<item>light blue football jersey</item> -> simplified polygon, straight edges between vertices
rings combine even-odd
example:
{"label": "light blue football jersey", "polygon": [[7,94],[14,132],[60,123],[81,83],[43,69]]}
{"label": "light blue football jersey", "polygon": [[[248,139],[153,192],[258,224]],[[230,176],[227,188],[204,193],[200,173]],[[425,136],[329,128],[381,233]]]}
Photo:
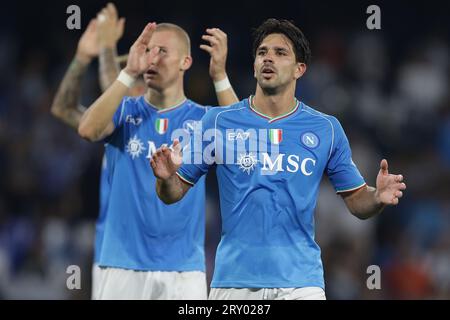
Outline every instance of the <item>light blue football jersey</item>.
{"label": "light blue football jersey", "polygon": [[364,186],[365,182],[352,160],[350,146],[343,129],[336,118],[319,112],[298,101],[289,113],[272,119],[260,113],[251,105],[251,97],[231,106],[211,109],[203,118],[201,134],[204,138],[200,148],[192,150],[192,154],[203,161],[184,165],[177,171],[181,179],[195,186],[211,166],[215,166],[219,188],[222,223],[222,236],[217,251],[212,287],[272,288],[317,286],[324,288],[323,268],[320,249],[315,241],[314,212],[316,205],[319,187],[323,174],[327,174],[337,192],[349,191]]}
{"label": "light blue football jersey", "polygon": [[153,152],[163,144],[172,144],[172,135],[178,131],[189,132],[193,124],[199,121],[208,109],[187,99],[177,106],[160,110],[150,104],[142,97],[125,97],[113,118],[115,131],[107,140],[106,153],[113,156],[108,158],[109,195],[100,254],[98,264],[102,266],[148,271],[205,271],[204,245],[205,209],[205,191],[204,178],[193,188],[192,193],[176,204],[166,205],[158,198],[155,188],[156,180],[149,162]]}
{"label": "light blue football jersey", "polygon": [[106,216],[107,207],[109,195],[109,172],[108,167],[110,162],[108,159],[107,153],[105,150],[103,157],[101,168],[100,178],[99,195],[99,214],[96,222],[95,229],[94,259],[94,263],[98,264],[100,259],[100,255],[103,239],[104,228],[104,224]]}

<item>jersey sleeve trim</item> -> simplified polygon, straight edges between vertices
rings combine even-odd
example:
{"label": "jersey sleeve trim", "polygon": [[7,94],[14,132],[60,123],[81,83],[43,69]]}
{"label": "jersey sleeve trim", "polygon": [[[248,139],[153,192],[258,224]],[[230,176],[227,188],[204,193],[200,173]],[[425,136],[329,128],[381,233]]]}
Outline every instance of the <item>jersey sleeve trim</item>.
{"label": "jersey sleeve trim", "polygon": [[124,106],[122,102],[121,108],[120,117],[119,116],[118,126],[120,126],[122,122],[124,111]]}
{"label": "jersey sleeve trim", "polygon": [[184,177],[181,173],[177,172],[176,173],[176,174],[181,181],[191,186],[194,186],[194,182],[192,182],[188,179]]}
{"label": "jersey sleeve trim", "polygon": [[363,184],[356,187],[345,189],[336,190],[336,192],[337,194],[342,193],[348,192],[355,191],[362,188],[367,185],[365,182]]}

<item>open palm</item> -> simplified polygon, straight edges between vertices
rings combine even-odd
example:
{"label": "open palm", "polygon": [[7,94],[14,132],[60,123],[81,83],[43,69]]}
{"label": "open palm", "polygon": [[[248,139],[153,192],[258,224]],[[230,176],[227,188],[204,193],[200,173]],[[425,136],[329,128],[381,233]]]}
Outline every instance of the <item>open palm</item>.
{"label": "open palm", "polygon": [[148,23],[141,34],[135,42],[130,49],[128,57],[127,64],[125,71],[131,76],[136,78],[141,74],[148,70],[152,63],[156,58],[159,52],[159,47],[155,47],[148,51],[147,49],[152,36],[156,28],[156,23]]}
{"label": "open palm", "polygon": [[209,71],[211,78],[216,81],[221,80],[226,76],[226,70],[225,72],[227,53],[228,49],[227,44],[227,34],[221,30],[217,28],[209,28],[205,30],[208,34],[202,36],[202,39],[209,42],[209,45],[204,44],[200,45],[201,49],[206,51],[211,55],[210,62]]}
{"label": "open palm", "polygon": [[87,28],[79,40],[77,50],[77,54],[87,58],[91,59],[99,55],[99,46],[97,40],[97,23],[96,19],[92,19],[89,24]]}
{"label": "open palm", "polygon": [[376,182],[376,195],[379,201],[384,204],[389,205],[397,205],[400,199],[403,195],[402,190],[406,190],[406,186],[403,182],[403,176],[399,175],[389,174],[388,169],[388,165],[387,160],[383,159],[380,164],[380,170],[377,177]]}
{"label": "open palm", "polygon": [[159,148],[154,154],[150,162],[155,176],[158,178],[165,180],[169,178],[175,174],[182,164],[182,160],[181,145],[178,140],[175,140],[171,149],[166,146]]}
{"label": "open palm", "polygon": [[123,35],[125,22],[125,18],[121,18],[119,19],[117,10],[114,4],[110,3],[105,7],[101,10],[97,16],[98,40],[101,47],[115,47],[118,41]]}

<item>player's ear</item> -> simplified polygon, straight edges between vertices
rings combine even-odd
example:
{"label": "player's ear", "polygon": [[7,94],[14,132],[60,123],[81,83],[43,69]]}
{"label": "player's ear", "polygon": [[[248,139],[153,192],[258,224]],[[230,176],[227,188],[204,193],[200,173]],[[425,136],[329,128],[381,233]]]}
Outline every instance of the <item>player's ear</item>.
{"label": "player's ear", "polygon": [[294,76],[296,80],[297,80],[303,76],[303,75],[306,71],[307,67],[305,63],[297,62],[296,64],[296,68]]}
{"label": "player's ear", "polygon": [[193,60],[191,56],[189,55],[187,56],[185,56],[181,61],[180,65],[180,69],[181,71],[185,71],[189,69],[192,65]]}

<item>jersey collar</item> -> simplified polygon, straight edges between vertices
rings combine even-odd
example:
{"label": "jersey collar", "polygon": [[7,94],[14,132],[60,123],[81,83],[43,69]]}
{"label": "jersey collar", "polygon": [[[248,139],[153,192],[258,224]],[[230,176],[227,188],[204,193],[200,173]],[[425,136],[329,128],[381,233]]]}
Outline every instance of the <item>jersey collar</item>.
{"label": "jersey collar", "polygon": [[276,117],[269,117],[269,116],[262,113],[257,110],[256,109],[253,104],[253,97],[255,96],[250,96],[248,99],[248,103],[250,110],[257,114],[259,116],[265,119],[270,123],[284,119],[290,116],[296,112],[300,107],[300,102],[299,100],[295,98],[296,103],[292,110],[286,113]]}
{"label": "jersey collar", "polygon": [[168,107],[163,109],[160,109],[151,104],[146,98],[144,94],[143,98],[144,102],[151,108],[155,110],[157,113],[162,114],[172,111],[180,107],[185,104],[188,99],[186,98],[179,103],[173,106]]}

